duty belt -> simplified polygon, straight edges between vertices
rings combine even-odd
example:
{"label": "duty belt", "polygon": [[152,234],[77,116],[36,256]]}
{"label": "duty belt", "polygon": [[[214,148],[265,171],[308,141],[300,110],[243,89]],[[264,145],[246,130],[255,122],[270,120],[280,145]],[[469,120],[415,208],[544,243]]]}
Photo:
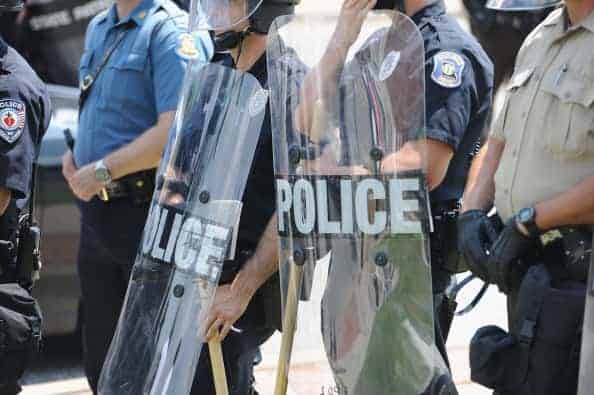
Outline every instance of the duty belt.
{"label": "duty belt", "polygon": [[589,266],[592,250],[592,231],[589,227],[581,226],[566,226],[551,230],[545,233],[540,237],[542,245],[541,252],[542,257],[548,262],[551,269],[561,275],[577,281],[584,282],[587,280]]}
{"label": "duty belt", "polygon": [[113,181],[106,185],[98,194],[99,199],[104,202],[108,202],[114,199],[125,198],[130,198],[139,203],[150,202],[155,184],[155,170],[148,170],[129,175],[115,181]]}

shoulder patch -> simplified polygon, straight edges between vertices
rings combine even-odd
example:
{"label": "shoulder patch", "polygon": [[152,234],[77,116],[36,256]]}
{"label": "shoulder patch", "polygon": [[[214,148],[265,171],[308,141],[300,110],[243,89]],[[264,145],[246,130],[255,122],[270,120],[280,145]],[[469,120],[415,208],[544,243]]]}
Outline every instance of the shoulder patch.
{"label": "shoulder patch", "polygon": [[456,53],[448,51],[442,51],[434,55],[433,60],[434,67],[431,76],[432,80],[439,85],[448,88],[456,88],[460,86],[462,82],[462,73],[466,64],[462,56]]}
{"label": "shoulder patch", "polygon": [[176,51],[179,57],[184,58],[182,59],[190,60],[198,58],[199,52],[196,46],[196,42],[194,36],[189,33],[181,33],[178,39],[178,45]]}
{"label": "shoulder patch", "polygon": [[26,115],[26,111],[24,103],[22,101],[13,99],[4,99],[0,101],[0,138],[10,144],[13,143],[19,139],[25,127]]}

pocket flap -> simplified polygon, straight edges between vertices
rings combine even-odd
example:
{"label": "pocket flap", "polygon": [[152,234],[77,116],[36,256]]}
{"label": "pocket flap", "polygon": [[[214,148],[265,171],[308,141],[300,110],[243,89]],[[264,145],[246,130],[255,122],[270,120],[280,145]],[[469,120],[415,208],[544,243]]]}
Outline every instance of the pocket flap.
{"label": "pocket flap", "polygon": [[588,108],[594,104],[594,83],[583,78],[570,71],[566,71],[560,78],[557,73],[552,73],[543,80],[542,90],[557,97],[561,101],[564,103],[576,103]]}
{"label": "pocket flap", "polygon": [[513,75],[507,88],[508,90],[512,90],[520,87],[526,84],[530,79],[534,72],[535,68],[529,68],[517,72]]}

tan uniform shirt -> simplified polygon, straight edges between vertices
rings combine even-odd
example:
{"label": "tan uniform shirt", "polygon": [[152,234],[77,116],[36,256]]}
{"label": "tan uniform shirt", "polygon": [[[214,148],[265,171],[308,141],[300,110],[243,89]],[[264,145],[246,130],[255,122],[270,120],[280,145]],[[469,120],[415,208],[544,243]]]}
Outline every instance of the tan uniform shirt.
{"label": "tan uniform shirt", "polygon": [[594,12],[578,24],[569,28],[564,8],[555,11],[529,35],[518,55],[514,73],[509,84],[505,103],[493,126],[491,137],[505,141],[505,148],[495,178],[495,204],[502,218],[506,220],[520,209],[551,198],[570,189],[594,174]]}

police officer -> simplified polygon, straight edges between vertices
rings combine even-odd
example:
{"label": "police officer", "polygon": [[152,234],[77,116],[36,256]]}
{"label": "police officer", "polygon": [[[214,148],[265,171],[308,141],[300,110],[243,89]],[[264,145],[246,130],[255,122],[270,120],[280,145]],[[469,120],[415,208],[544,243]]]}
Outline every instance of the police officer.
{"label": "police officer", "polygon": [[[243,199],[243,207],[238,230],[237,255],[235,261],[226,261],[207,324],[207,338],[221,340],[230,393],[235,395],[256,393],[253,387],[253,368],[258,349],[280,326],[280,298],[279,280],[276,274],[278,263],[276,235],[277,231],[275,209],[276,202],[270,112],[268,107]],[[217,59],[242,71],[251,73],[265,89],[268,85],[266,51],[267,33],[276,16],[292,14],[297,0],[264,0],[251,16],[245,18],[228,31],[216,31]],[[207,347],[203,347],[191,394],[215,394],[214,386]],[[243,2],[238,1],[228,4],[230,15],[241,15]],[[202,8],[208,11],[208,1],[200,1]],[[220,10],[225,7],[222,3],[216,5]]]}
{"label": "police officer", "polygon": [[[424,40],[426,61],[426,116],[428,160],[428,182],[430,190],[430,198],[435,230],[431,235],[431,254],[435,310],[436,340],[438,348],[447,362],[445,344],[452,318],[452,302],[445,295],[453,274],[462,270],[457,252],[455,234],[455,219],[473,155],[480,144],[489,114],[492,101],[493,85],[493,66],[489,59],[475,39],[463,31],[455,19],[447,15],[443,1],[409,0],[403,1],[345,0],[340,23],[337,28],[337,36],[347,38],[335,40],[349,46],[356,37],[366,14],[370,8],[397,9],[409,15],[419,28]],[[389,172],[391,163],[402,163],[408,153],[401,151],[384,158],[384,171]]]}
{"label": "police officer", "polygon": [[[508,316],[511,333],[531,342],[543,329],[556,334],[569,331],[573,335],[568,344],[577,341],[579,329],[574,324],[560,321],[560,310],[550,312],[548,304],[527,321],[521,318],[522,309],[527,303],[518,294],[524,283],[526,269],[543,262],[548,269],[556,286],[565,281],[583,284],[586,280],[587,267],[585,258],[591,238],[590,225],[594,223],[594,76],[592,48],[594,44],[594,0],[567,0],[562,8],[556,10],[528,36],[519,53],[504,105],[497,117],[486,144],[472,166],[459,223],[460,245],[473,271],[487,282],[494,283],[508,296]],[[537,393],[575,393],[577,370],[566,381],[558,375],[575,360],[575,353],[568,350],[561,360],[553,358],[551,352],[530,369],[536,372],[543,362],[555,364],[549,378],[551,386]],[[493,234],[486,222],[486,212],[494,205],[506,225],[499,235]],[[544,322],[537,316],[542,313],[559,316],[553,327],[542,329],[537,325],[523,325],[529,321]],[[527,4],[514,1],[493,1],[490,6],[502,10],[515,10]],[[543,381],[543,373],[528,377],[528,384],[532,386]],[[550,6],[547,2],[536,1],[527,3],[535,8]],[[581,321],[582,308],[579,314],[571,322]],[[571,309],[568,303],[562,311]]]}
{"label": "police officer", "polygon": [[[23,234],[17,239],[18,218],[31,194],[34,164],[38,154],[41,139],[49,124],[51,109],[49,97],[44,84],[20,55],[12,48],[8,46],[0,35],[0,261],[1,275],[0,298],[3,308],[0,314],[0,320],[4,323],[0,331],[0,341],[3,351],[0,357],[0,393],[9,395],[19,393],[20,389],[17,381],[23,373],[30,356],[31,349],[37,347],[40,339],[40,314],[34,300],[18,285],[21,281],[17,259],[17,251],[23,247],[21,242]],[[0,2],[0,13],[22,9],[22,1],[5,0]],[[22,284],[28,287],[30,283],[26,281]],[[23,322],[28,323],[24,327],[19,324]],[[28,308],[23,304],[29,304]]]}
{"label": "police officer", "polygon": [[91,388],[95,391],[105,356],[115,329],[127,287],[129,275],[141,237],[154,187],[155,168],[159,162],[174,115],[186,63],[190,59],[208,60],[213,52],[209,34],[194,36],[187,33],[187,14],[169,0],[119,0],[106,11],[98,15],[90,22],[87,32],[84,52],[80,62],[80,81],[81,85],[80,116],[77,140],[73,152],[69,151],[63,156],[63,173],[72,191],[78,199],[81,215],[81,226],[78,263],[83,303],[83,329],[85,369]]}

